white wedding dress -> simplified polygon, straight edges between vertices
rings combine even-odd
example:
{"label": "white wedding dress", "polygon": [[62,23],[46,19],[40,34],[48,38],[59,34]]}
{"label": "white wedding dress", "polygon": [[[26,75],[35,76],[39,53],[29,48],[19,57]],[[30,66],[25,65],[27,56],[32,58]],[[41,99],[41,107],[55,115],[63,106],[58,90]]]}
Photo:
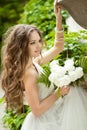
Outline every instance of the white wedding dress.
{"label": "white wedding dress", "polygon": [[[49,110],[44,113],[40,116],[39,117],[35,117],[35,115],[31,112],[27,115],[23,123],[21,130],[87,130],[87,93],[83,88],[76,86],[75,87],[71,87],[69,94],[63,98],[59,98]],[[52,84],[49,88],[47,87],[43,84],[39,83],[38,86],[39,91],[39,95],[40,99],[44,99],[45,98],[53,91],[54,87]],[[39,76],[42,71],[42,69],[38,64],[34,62],[34,64],[36,68],[38,70]]]}

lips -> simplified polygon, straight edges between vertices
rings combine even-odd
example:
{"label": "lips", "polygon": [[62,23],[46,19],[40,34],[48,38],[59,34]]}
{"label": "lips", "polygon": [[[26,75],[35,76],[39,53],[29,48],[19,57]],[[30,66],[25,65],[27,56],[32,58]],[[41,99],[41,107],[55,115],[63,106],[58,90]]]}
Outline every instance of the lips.
{"label": "lips", "polygon": [[40,51],[36,51],[34,52],[40,54]]}

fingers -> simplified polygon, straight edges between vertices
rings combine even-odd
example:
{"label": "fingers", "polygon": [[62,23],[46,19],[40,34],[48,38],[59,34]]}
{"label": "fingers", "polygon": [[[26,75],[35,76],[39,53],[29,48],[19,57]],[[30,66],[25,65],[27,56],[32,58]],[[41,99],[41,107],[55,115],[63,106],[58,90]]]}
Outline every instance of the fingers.
{"label": "fingers", "polygon": [[64,89],[65,87],[68,91],[70,88],[70,86],[64,86]]}
{"label": "fingers", "polygon": [[57,13],[58,11],[58,0],[55,0],[54,3],[54,12]]}
{"label": "fingers", "polygon": [[59,13],[60,15],[61,11],[61,7],[62,6],[58,5],[58,0],[55,0],[54,3],[54,10],[55,14]]}
{"label": "fingers", "polygon": [[58,7],[56,2],[54,2],[54,12],[56,15],[58,11]]}
{"label": "fingers", "polygon": [[58,12],[61,13],[61,6],[58,6]]}
{"label": "fingers", "polygon": [[68,86],[66,87],[62,87],[60,91],[61,92],[61,96],[64,96],[68,94],[70,90],[70,87]]}
{"label": "fingers", "polygon": [[70,89],[70,87],[68,86],[66,87],[65,88],[65,94],[69,94],[68,93]]}

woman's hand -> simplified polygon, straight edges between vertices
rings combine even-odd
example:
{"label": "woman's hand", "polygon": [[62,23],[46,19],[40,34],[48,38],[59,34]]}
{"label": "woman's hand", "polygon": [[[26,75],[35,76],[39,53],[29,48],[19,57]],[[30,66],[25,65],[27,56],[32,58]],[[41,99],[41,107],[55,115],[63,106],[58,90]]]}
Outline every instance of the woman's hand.
{"label": "woman's hand", "polygon": [[61,12],[61,7],[62,6],[58,5],[58,0],[55,0],[54,3],[54,12],[57,19],[58,15],[60,17],[62,17]]}
{"label": "woman's hand", "polygon": [[60,88],[58,88],[55,90],[57,97],[57,98],[62,97],[68,94],[70,90],[70,86],[65,86],[67,87],[64,86]]}
{"label": "woman's hand", "polygon": [[56,28],[59,30],[63,29],[62,28],[62,20],[61,7],[62,6],[58,5],[58,0],[55,0],[54,3],[54,11],[56,18]]}
{"label": "woman's hand", "polygon": [[68,86],[60,88],[60,96],[64,96],[68,94],[70,90],[70,86]]}

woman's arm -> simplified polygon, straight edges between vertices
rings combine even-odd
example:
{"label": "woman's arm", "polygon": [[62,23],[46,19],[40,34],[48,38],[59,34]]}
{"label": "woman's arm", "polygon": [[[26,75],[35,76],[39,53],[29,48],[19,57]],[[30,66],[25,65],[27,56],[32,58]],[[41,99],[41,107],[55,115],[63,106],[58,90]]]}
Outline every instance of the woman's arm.
{"label": "woman's arm", "polygon": [[62,24],[62,18],[61,11],[61,7],[58,6],[57,1],[58,0],[55,0],[54,5],[54,10],[56,18],[56,25],[55,36],[54,45],[51,49],[46,52],[41,55],[43,56],[38,57],[40,65],[44,64],[50,61],[64,49],[64,38]]}
{"label": "woman's arm", "polygon": [[58,91],[59,90],[57,90],[46,98],[40,101],[39,96],[37,84],[37,80],[36,76],[37,78],[37,73],[31,69],[30,70],[29,69],[25,75],[24,82],[25,88],[25,92],[27,99],[29,105],[31,109],[34,114],[34,115],[38,117],[39,116],[45,112],[50,108],[51,108],[51,107],[59,97],[68,93],[69,89],[69,87],[65,88],[64,87],[60,89],[60,95]]}

